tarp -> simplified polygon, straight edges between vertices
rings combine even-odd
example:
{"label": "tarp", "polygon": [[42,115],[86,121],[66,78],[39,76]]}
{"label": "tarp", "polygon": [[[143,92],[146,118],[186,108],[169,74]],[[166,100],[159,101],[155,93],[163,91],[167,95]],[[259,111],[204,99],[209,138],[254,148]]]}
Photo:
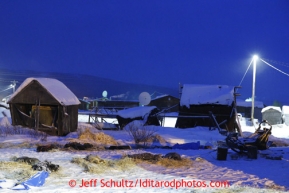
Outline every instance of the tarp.
{"label": "tarp", "polygon": [[39,187],[44,185],[45,181],[45,180],[49,175],[50,174],[46,171],[40,171],[27,180],[18,185],[15,186],[15,181],[7,180],[0,180],[0,188],[6,188],[14,190],[28,190],[32,187]]}
{"label": "tarp", "polygon": [[196,141],[198,142],[194,142],[182,144],[178,144],[178,143],[171,147],[174,149],[182,149],[186,150],[191,149],[196,149],[194,150],[200,149],[200,141]]}

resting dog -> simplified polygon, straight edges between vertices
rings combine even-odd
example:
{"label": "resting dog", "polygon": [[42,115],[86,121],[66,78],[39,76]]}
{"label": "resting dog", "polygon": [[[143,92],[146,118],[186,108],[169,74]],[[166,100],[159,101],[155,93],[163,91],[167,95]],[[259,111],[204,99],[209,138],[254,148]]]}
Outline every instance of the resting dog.
{"label": "resting dog", "polygon": [[22,162],[26,163],[30,165],[32,165],[36,164],[40,162],[41,161],[36,158],[32,158],[24,156],[22,157],[16,158],[15,161],[18,162]]}
{"label": "resting dog", "polygon": [[59,169],[59,165],[53,164],[50,162],[46,161],[42,162],[36,158],[32,158],[24,156],[23,157],[15,158],[14,160],[17,162],[23,162],[28,164],[31,165],[34,170],[41,171],[55,172],[56,171]]}

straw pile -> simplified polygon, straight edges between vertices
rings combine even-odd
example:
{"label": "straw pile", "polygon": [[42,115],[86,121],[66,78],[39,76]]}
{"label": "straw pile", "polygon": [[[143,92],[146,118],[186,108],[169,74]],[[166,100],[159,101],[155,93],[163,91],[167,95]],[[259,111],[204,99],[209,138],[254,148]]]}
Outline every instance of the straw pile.
{"label": "straw pile", "polygon": [[101,132],[94,133],[92,132],[88,129],[87,128],[84,132],[80,133],[80,134],[78,139],[82,142],[98,144],[103,145],[118,145],[118,144],[114,139],[114,138]]}
{"label": "straw pile", "polygon": [[7,142],[3,143],[0,143],[0,148],[34,148],[36,145],[30,142],[27,142],[25,141],[21,143],[11,143]]}
{"label": "straw pile", "polygon": [[193,161],[189,158],[182,158],[181,160],[177,160],[166,158],[162,158],[160,159],[155,163],[158,165],[170,168],[174,168],[187,167],[189,168],[192,167]]}
{"label": "straw pile", "polygon": [[131,169],[135,164],[132,159],[128,158],[124,158],[119,160],[104,160],[100,158],[97,156],[90,155],[85,158],[73,158],[71,162],[79,165],[84,168],[85,171],[87,172],[100,174],[101,173],[110,172],[113,170],[118,170],[125,171]]}
{"label": "straw pile", "polygon": [[37,172],[32,169],[31,165],[28,164],[23,162],[5,161],[0,161],[0,170],[2,174],[3,176],[4,174],[4,178],[9,179],[13,179],[19,181],[24,181],[28,179]]}
{"label": "straw pile", "polygon": [[173,157],[170,155],[175,153],[169,153],[164,156],[163,156],[160,154],[142,153],[139,154],[128,155],[124,155],[124,157],[128,157],[132,159],[136,164],[140,164],[144,163],[148,164],[153,164],[169,168],[173,168],[188,167],[188,168],[192,166],[193,162],[190,158],[183,158],[179,157],[177,160],[176,157]]}

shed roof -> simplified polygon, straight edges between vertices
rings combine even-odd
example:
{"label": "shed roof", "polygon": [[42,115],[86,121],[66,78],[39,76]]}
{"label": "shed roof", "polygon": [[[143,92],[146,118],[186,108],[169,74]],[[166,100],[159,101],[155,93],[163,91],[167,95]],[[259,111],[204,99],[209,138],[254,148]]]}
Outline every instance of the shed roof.
{"label": "shed roof", "polygon": [[289,114],[289,106],[284,105],[283,107],[282,105],[282,113],[285,114]]}
{"label": "shed roof", "polygon": [[139,107],[134,107],[118,111],[118,115],[121,117],[126,118],[130,118],[132,119],[136,117],[143,117],[147,114],[152,113],[150,112],[158,107],[152,106],[137,106]]}
{"label": "shed roof", "polygon": [[165,94],[163,95],[159,95],[154,98],[150,99],[153,100],[157,100],[162,98],[169,97],[178,99],[178,98],[171,95]]}
{"label": "shed roof", "polygon": [[59,103],[67,106],[72,105],[76,105],[80,104],[80,102],[73,92],[61,82],[58,80],[50,78],[37,78],[29,77],[31,78],[27,78],[17,89],[10,98],[8,102],[8,103],[23,89],[27,86],[33,81],[37,81],[41,86],[42,84],[43,88],[47,90],[47,92],[51,94]]}
{"label": "shed roof", "polygon": [[227,105],[231,105],[234,100],[234,88],[233,86],[221,85],[208,85],[188,84],[184,84],[183,86],[181,99],[180,101],[180,105],[182,106],[186,106],[189,108],[190,105],[213,104]]}
{"label": "shed roof", "polygon": [[280,107],[274,106],[268,106],[264,108],[261,110],[261,113],[263,113],[268,110],[273,110],[277,111],[281,113],[282,112]]}

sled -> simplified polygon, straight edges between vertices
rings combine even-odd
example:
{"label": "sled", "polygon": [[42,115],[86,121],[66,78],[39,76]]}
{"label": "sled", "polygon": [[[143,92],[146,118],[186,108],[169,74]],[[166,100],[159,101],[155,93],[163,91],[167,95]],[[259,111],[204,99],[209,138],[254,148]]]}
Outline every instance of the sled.
{"label": "sled", "polygon": [[272,127],[272,126],[268,121],[264,120],[259,124],[259,126],[253,134],[247,137],[240,137],[239,138],[238,133],[230,133],[226,138],[226,143],[229,148],[238,153],[247,153],[250,148],[255,147],[259,150],[265,150],[269,148],[272,143],[273,142],[269,141],[269,136],[271,135]]}

